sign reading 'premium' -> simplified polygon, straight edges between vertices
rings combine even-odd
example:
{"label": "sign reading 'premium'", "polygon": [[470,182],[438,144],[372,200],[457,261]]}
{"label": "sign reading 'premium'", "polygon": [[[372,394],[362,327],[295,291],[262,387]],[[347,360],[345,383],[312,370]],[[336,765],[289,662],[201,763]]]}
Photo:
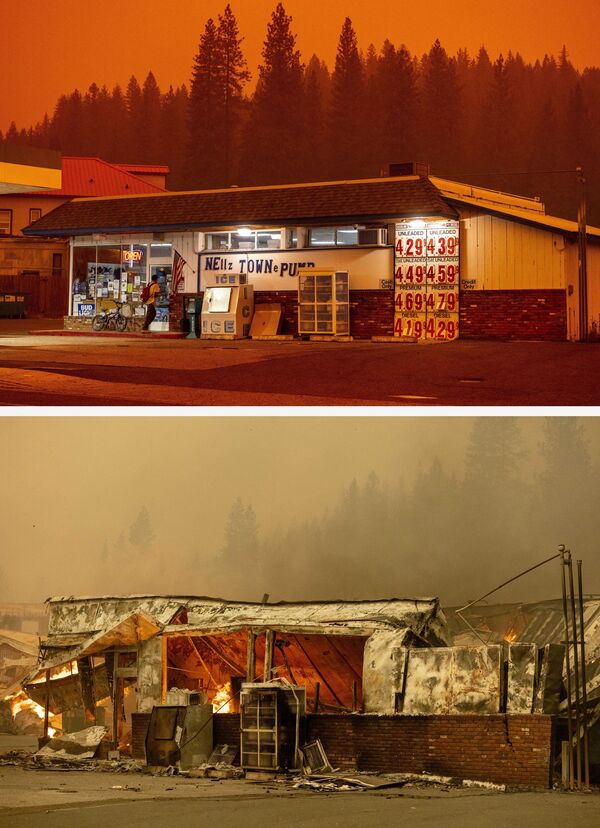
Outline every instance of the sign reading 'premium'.
{"label": "sign reading 'premium'", "polygon": [[395,241],[395,313],[394,336],[443,341],[455,339],[458,335],[459,287],[459,227],[457,221],[423,222],[408,221],[396,224]]}

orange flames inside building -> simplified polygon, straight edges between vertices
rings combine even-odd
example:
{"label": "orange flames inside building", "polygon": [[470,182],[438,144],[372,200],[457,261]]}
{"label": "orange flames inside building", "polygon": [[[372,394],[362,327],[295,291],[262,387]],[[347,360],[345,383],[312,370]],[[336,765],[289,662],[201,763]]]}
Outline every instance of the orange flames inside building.
{"label": "orange flames inside building", "polygon": [[[8,700],[10,705],[13,718],[16,718],[17,714],[23,711],[28,711],[34,714],[43,721],[45,714],[44,708],[21,692],[12,696]],[[52,737],[56,732],[55,728],[49,727],[48,730],[48,735]],[[50,718],[53,716],[50,713]]]}
{"label": "orange flames inside building", "polygon": [[214,712],[226,713],[231,712],[231,702],[230,698],[231,694],[231,689],[229,683],[217,689],[211,702]]}

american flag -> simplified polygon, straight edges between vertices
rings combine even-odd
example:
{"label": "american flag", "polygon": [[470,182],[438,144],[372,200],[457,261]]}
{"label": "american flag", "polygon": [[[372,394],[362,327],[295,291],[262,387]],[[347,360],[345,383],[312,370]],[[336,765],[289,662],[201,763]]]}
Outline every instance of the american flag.
{"label": "american flag", "polygon": [[173,296],[183,291],[184,281],[183,268],[187,263],[179,253],[175,249],[174,256],[172,278],[172,287],[171,291]]}

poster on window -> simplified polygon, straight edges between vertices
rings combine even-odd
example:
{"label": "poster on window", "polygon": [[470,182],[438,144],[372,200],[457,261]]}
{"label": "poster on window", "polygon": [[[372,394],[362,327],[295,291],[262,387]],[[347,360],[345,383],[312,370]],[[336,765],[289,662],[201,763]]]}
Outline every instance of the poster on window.
{"label": "poster on window", "polygon": [[459,234],[458,222],[454,221],[431,222],[415,227],[413,222],[401,222],[396,225],[394,275],[395,314],[394,335],[400,337],[413,337],[437,341],[454,340],[458,335]]}

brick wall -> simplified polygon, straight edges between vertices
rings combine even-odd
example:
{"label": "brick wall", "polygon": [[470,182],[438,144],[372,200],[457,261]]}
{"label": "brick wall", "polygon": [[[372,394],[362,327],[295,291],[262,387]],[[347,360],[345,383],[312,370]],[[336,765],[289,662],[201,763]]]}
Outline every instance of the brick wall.
{"label": "brick wall", "polygon": [[550,290],[541,290],[461,291],[459,307],[460,316],[459,337],[463,339],[478,339],[565,340],[567,336],[567,319],[566,294],[564,290]]}
{"label": "brick wall", "polygon": [[551,716],[510,716],[503,715],[481,716],[368,716],[320,715],[308,717],[308,738],[321,740],[333,766],[363,771],[432,773],[521,786],[548,788],[551,783],[553,724]]}
{"label": "brick wall", "polygon": [[[554,721],[551,716],[540,715],[374,716],[366,715],[320,714],[307,716],[307,741],[320,739],[332,765],[347,770],[389,773],[430,773],[527,787],[548,788],[551,784]],[[237,744],[239,740],[239,714],[216,714],[213,719],[213,744]],[[133,718],[133,737],[132,754],[134,758],[145,759],[145,740],[150,714],[134,713]]]}
{"label": "brick wall", "polygon": [[221,744],[239,745],[240,741],[240,716],[236,713],[221,713],[213,716],[213,745]]}
{"label": "brick wall", "polygon": [[356,290],[350,292],[350,334],[357,339],[369,339],[374,336],[392,336],[394,325],[394,295],[393,290]]}

